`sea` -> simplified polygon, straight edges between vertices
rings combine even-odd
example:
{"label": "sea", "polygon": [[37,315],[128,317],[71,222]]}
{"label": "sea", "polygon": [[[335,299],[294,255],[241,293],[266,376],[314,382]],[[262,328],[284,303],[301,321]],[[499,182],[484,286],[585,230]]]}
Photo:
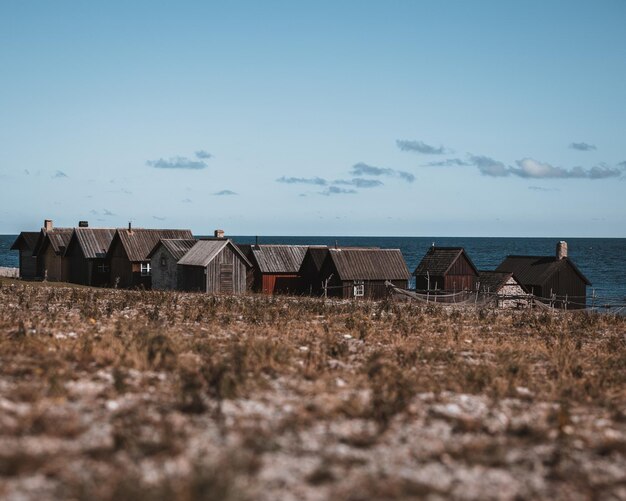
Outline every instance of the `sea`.
{"label": "sea", "polygon": [[[363,246],[401,249],[409,270],[413,271],[430,246],[460,246],[465,248],[477,268],[481,270],[494,270],[507,255],[554,255],[558,240],[566,240],[568,244],[568,255],[593,285],[588,290],[588,297],[596,296],[596,304],[609,304],[618,307],[626,304],[626,238],[524,238],[502,237],[402,237],[328,236],[230,236],[236,243],[255,243],[257,237],[260,244],[289,244],[343,246]],[[0,267],[18,267],[18,252],[8,250],[18,235],[0,235]]]}

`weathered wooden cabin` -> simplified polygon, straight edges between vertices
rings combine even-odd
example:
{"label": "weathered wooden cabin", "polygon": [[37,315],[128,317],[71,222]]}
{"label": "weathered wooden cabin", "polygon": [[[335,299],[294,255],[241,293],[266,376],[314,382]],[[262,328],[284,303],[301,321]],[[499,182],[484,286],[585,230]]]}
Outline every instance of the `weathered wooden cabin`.
{"label": "weathered wooden cabin", "polygon": [[199,240],[194,245],[178,262],[178,289],[185,291],[197,291],[210,293],[231,294],[241,294],[247,291],[247,272],[253,266],[240,249],[229,239],[213,239],[211,240]]}
{"label": "weathered wooden cabin", "polygon": [[177,289],[178,279],[178,268],[177,263],[196,243],[197,239],[160,239],[148,256],[150,258],[152,278],[152,289],[157,290],[173,290]]}
{"label": "weathered wooden cabin", "polygon": [[33,254],[39,236],[39,232],[21,232],[13,244],[10,249],[19,251],[19,277],[26,280],[31,280],[37,278],[37,258]]}
{"label": "weathered wooden cabin", "polygon": [[413,273],[416,279],[416,291],[434,291],[457,292],[467,290],[474,291],[478,280],[478,270],[462,247],[437,247],[433,245],[427,252]]}
{"label": "weathered wooden cabin", "polygon": [[498,266],[496,271],[512,272],[529,293],[533,294],[540,301],[551,304],[557,308],[580,309],[586,307],[586,288],[592,284],[568,257],[567,243],[562,241],[557,244],[555,256],[530,256],[510,255]]}
{"label": "weathered wooden cabin", "polygon": [[328,246],[310,246],[306,252],[299,270],[301,290],[301,293],[306,295],[319,296],[323,294],[323,290],[324,280],[321,275],[323,265],[328,255]]}
{"label": "weathered wooden cabin", "polygon": [[109,266],[106,260],[106,256],[116,231],[110,228],[89,228],[85,224],[74,229],[64,254],[67,268],[67,277],[70,282],[78,284],[94,286],[104,286],[109,284],[110,279]]}
{"label": "weathered wooden cabin", "polygon": [[401,288],[407,288],[410,275],[400,249],[393,249],[329,248],[321,269],[322,289],[328,297],[380,299],[387,296],[389,289],[385,282],[390,282],[395,286]]}
{"label": "weathered wooden cabin", "polygon": [[66,282],[68,278],[68,270],[67,261],[65,257],[65,252],[73,232],[74,228],[57,228],[51,227],[52,222],[50,220],[50,225],[46,225],[41,231],[34,252],[37,259],[37,275],[45,280]]}
{"label": "weathered wooden cabin", "polygon": [[480,270],[478,282],[479,290],[487,299],[495,302],[499,307],[506,308],[516,308],[528,306],[529,302],[528,294],[522,284],[518,281],[513,273],[509,272],[504,272]]}
{"label": "weathered wooden cabin", "polygon": [[190,230],[132,228],[130,223],[128,229],[117,229],[107,253],[106,259],[110,269],[110,282],[113,286],[123,288],[143,287],[147,289],[151,289],[151,262],[148,256],[160,239],[192,239],[193,235]]}
{"label": "weathered wooden cabin", "polygon": [[252,270],[248,277],[248,287],[254,291],[266,294],[279,294],[298,293],[301,288],[299,271],[308,247],[304,245],[253,245],[241,244],[237,246],[252,264]]}

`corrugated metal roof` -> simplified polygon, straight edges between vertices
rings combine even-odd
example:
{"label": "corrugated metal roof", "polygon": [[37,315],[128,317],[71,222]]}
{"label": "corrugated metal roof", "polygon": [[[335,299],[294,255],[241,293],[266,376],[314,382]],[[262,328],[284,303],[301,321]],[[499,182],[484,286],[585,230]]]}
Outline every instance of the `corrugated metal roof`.
{"label": "corrugated metal roof", "polygon": [[49,244],[52,248],[56,255],[63,254],[68,245],[74,230],[73,228],[54,228],[46,232],[45,232],[40,244],[38,242],[38,252],[44,251]]}
{"label": "corrugated metal roof", "polygon": [[20,234],[12,245],[10,250],[34,250],[39,236],[40,232],[21,232]]}
{"label": "corrugated metal roof", "polygon": [[74,229],[74,234],[71,239],[76,239],[81,248],[86,259],[104,258],[109,248],[116,231],[115,229],[107,228],[85,228],[79,227]]}
{"label": "corrugated metal roof", "polygon": [[194,239],[190,230],[156,229],[134,228],[130,231],[126,229],[118,229],[116,233],[121,242],[130,261],[135,262],[147,261],[150,253],[160,239]]}
{"label": "corrugated metal roof", "polygon": [[199,240],[194,245],[178,262],[179,265],[199,266],[206,267],[226,246],[230,246],[233,251],[240,256],[247,266],[253,266],[237,246],[235,246],[231,240],[217,239],[215,240]]}
{"label": "corrugated metal roof", "polygon": [[468,260],[471,266],[478,272],[462,247],[436,247],[432,246],[427,252],[416,268],[413,274],[417,276],[429,274],[432,275],[444,275],[461,255],[465,253],[465,256]]}
{"label": "corrugated metal roof", "polygon": [[497,267],[496,271],[507,271],[512,272],[521,283],[526,286],[540,286],[550,278],[555,273],[564,267],[570,265],[574,270],[587,285],[591,285],[591,283],[580,271],[569,258],[558,259],[554,256],[507,256],[503,262]]}
{"label": "corrugated metal roof", "polygon": [[[160,242],[168,251],[176,261],[180,260],[198,241],[195,239],[161,239]],[[155,247],[155,250],[158,246],[158,243]]]}
{"label": "corrugated metal roof", "polygon": [[306,245],[271,245],[267,245],[251,246],[252,259],[255,263],[261,273],[277,274],[298,273],[303,260],[308,248]]}
{"label": "corrugated metal roof", "polygon": [[400,249],[335,249],[331,248],[328,251],[341,280],[408,280],[410,275]]}
{"label": "corrugated metal roof", "polygon": [[514,274],[511,272],[485,271],[479,271],[479,275],[480,291],[488,291],[494,293],[499,291]]}

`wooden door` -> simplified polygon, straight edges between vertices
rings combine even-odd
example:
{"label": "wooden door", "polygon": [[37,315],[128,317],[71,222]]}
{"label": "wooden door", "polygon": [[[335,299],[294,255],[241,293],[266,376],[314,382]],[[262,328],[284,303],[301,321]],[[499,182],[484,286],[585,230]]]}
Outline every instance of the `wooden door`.
{"label": "wooden door", "polygon": [[233,293],[233,264],[220,264],[220,292],[225,293]]}

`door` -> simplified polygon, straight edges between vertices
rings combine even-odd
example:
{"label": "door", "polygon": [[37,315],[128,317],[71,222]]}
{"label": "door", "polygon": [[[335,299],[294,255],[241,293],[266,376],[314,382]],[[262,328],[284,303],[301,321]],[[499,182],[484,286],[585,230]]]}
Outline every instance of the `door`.
{"label": "door", "polygon": [[220,264],[220,293],[233,293],[233,264]]}

